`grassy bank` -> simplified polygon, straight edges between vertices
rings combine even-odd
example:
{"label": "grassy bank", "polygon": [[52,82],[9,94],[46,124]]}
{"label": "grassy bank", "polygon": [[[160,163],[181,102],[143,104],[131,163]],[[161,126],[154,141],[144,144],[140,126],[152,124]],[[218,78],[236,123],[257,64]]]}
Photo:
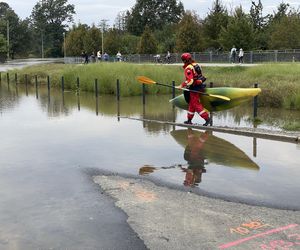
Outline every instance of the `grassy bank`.
{"label": "grassy bank", "polygon": [[[15,70],[8,72],[11,74],[18,73],[20,82],[24,83],[25,79],[23,75],[27,74],[29,81],[34,84],[36,74],[40,82],[46,84],[48,74],[51,80],[51,86],[55,86],[59,87],[61,84],[61,77],[64,76],[65,88],[76,90],[76,86],[77,76],[80,80],[80,89],[84,91],[94,91],[94,80],[98,79],[100,93],[109,94],[116,94],[116,82],[119,78],[121,89],[121,95],[125,96],[140,95],[142,90],[141,85],[136,81],[136,76],[144,75],[162,83],[169,84],[174,80],[178,85],[183,79],[183,71],[181,66],[177,65],[149,65],[118,63],[99,63],[101,64],[78,65],[72,65],[54,64],[34,66],[20,70]],[[213,82],[215,87],[227,86],[234,87],[253,87],[254,83],[259,83],[262,92],[259,98],[259,105],[267,107],[283,107],[287,109],[296,109],[300,110],[300,64],[292,63],[294,64],[269,64],[250,67],[203,67],[204,74],[207,78],[207,83]],[[173,91],[169,88],[155,85],[147,85],[146,90],[148,94],[164,94]]]}

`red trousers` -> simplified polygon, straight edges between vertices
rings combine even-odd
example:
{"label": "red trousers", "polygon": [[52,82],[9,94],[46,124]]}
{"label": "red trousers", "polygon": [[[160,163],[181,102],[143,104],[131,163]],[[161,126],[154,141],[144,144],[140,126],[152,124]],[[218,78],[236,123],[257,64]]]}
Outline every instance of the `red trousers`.
{"label": "red trousers", "polygon": [[194,116],[195,112],[199,114],[204,120],[207,120],[209,117],[208,113],[204,110],[202,105],[199,100],[199,94],[197,93],[190,92],[190,98],[189,107],[187,115],[188,120],[192,120]]}

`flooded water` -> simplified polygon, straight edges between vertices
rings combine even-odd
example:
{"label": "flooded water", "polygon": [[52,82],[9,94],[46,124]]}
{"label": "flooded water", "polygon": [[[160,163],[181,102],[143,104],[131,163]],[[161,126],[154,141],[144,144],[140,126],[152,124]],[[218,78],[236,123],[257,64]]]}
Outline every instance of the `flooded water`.
{"label": "flooded water", "polygon": [[[300,145],[291,143],[204,131],[194,130],[158,123],[150,123],[118,117],[144,118],[156,120],[182,122],[186,117],[185,111],[174,109],[169,103],[170,96],[146,96],[146,106],[142,106],[142,97],[121,98],[119,104],[114,96],[99,96],[97,101],[93,93],[81,93],[79,97],[73,92],[62,93],[58,90],[51,90],[49,98],[47,89],[42,87],[37,90],[32,87],[27,89],[23,86],[8,86],[2,83],[0,91],[0,126],[1,136],[0,159],[0,173],[1,207],[7,212],[13,204],[16,210],[9,212],[17,214],[20,209],[30,208],[37,204],[56,206],[56,199],[68,201],[67,197],[75,192],[86,193],[81,189],[88,181],[84,172],[89,169],[93,169],[150,179],[163,184],[181,188],[215,197],[256,204],[294,209],[300,209]],[[252,107],[249,103],[232,110],[214,114],[214,125],[251,127]],[[288,117],[300,117],[299,112],[287,112],[278,114],[279,110],[267,110],[259,109],[259,116],[263,117],[264,122],[258,126],[280,131],[278,124]],[[36,200],[31,195],[39,189],[40,195]],[[203,122],[198,116],[193,119],[199,123]]]}

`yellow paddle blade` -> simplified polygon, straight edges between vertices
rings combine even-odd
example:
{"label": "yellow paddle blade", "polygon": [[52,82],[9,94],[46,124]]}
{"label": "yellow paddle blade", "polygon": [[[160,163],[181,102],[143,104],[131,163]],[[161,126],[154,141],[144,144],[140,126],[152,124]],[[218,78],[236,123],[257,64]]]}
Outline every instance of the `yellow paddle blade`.
{"label": "yellow paddle blade", "polygon": [[147,77],[143,76],[137,76],[136,78],[140,83],[149,84],[155,84],[157,83],[153,80]]}
{"label": "yellow paddle blade", "polygon": [[208,94],[209,96],[221,99],[228,101],[232,100],[231,99],[225,96],[220,95]]}

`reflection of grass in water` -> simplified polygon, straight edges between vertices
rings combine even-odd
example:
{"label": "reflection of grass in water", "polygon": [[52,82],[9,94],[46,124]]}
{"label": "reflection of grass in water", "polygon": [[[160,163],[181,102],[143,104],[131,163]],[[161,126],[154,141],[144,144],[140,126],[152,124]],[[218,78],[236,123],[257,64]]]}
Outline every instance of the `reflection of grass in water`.
{"label": "reflection of grass in water", "polygon": [[[85,65],[73,65],[53,64],[32,66],[18,70],[13,70],[9,73],[19,72],[19,82],[24,84],[25,80],[24,75],[27,74],[29,80],[33,85],[37,74],[40,82],[47,83],[47,75],[50,76],[52,86],[60,86],[62,75],[65,79],[65,88],[76,89],[76,78],[80,77],[80,89],[86,91],[94,91],[94,86],[95,78],[98,78],[99,89],[100,93],[111,94],[116,94],[116,80],[120,80],[121,96],[129,96],[140,95],[142,92],[142,86],[136,81],[136,76],[143,75],[147,76],[158,82],[169,84],[174,80],[177,86],[183,79],[183,71],[180,65],[149,65],[125,63],[97,63]],[[203,70],[208,82],[213,82],[215,87],[227,86],[234,87],[253,87],[254,83],[258,83],[263,92],[259,96],[259,105],[266,107],[283,107],[287,109],[295,109],[300,110],[300,72],[300,64],[265,64],[253,67],[204,67]],[[160,94],[171,93],[172,89],[156,85],[146,85],[146,92],[149,94]]]}
{"label": "reflection of grass in water", "polygon": [[293,131],[300,130],[300,122],[294,121],[288,121],[284,124],[283,128],[286,130]]}
{"label": "reflection of grass in water", "polygon": [[249,122],[251,122],[255,125],[258,125],[263,123],[263,120],[259,119],[261,118],[255,117],[257,118],[252,118],[248,117],[246,120]]}

